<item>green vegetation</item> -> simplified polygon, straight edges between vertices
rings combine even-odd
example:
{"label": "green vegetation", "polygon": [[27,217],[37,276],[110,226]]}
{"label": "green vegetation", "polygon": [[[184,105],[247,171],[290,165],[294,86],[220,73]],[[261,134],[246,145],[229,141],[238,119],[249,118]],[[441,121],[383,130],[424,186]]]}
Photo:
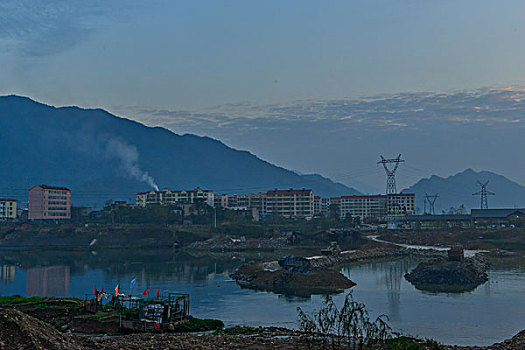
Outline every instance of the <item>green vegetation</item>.
{"label": "green vegetation", "polygon": [[132,308],[130,309],[126,308],[122,308],[121,313],[123,318],[127,319],[131,319],[134,320],[139,318],[139,309],[137,308]]}
{"label": "green vegetation", "polygon": [[386,342],[386,349],[391,350],[440,350],[444,348],[433,340],[419,341],[415,339],[408,337],[402,336],[397,338],[388,340]]}
{"label": "green vegetation", "polygon": [[351,291],[346,297],[343,307],[339,310],[330,296],[326,297],[324,307],[311,315],[304,313],[300,307],[297,308],[299,321],[300,330],[308,334],[314,339],[321,342],[324,348],[330,345],[332,349],[349,348],[363,350],[361,349],[384,348],[388,340],[392,339],[394,335],[390,327],[387,323],[388,318],[384,315],[379,316],[375,321],[371,321],[367,312],[365,305],[354,301]]}
{"label": "green vegetation", "polygon": [[77,317],[86,319],[89,318],[101,318],[112,315],[112,313],[108,313],[104,312],[102,313],[91,314],[81,315],[77,316]]}
{"label": "green vegetation", "polygon": [[0,297],[0,305],[11,305],[27,303],[40,302],[48,300],[48,298],[42,297],[23,297],[16,295],[14,296],[4,296]]}
{"label": "green vegetation", "polygon": [[224,327],[224,323],[220,320],[208,319],[200,319],[190,316],[187,322],[181,324],[175,325],[174,332],[189,332],[206,331],[219,330]]}

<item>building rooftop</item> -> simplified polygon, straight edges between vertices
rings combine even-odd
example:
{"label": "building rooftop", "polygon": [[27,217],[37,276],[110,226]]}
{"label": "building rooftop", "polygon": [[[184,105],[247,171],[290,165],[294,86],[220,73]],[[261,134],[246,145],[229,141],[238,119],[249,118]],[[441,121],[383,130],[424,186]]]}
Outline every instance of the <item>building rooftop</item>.
{"label": "building rooftop", "polygon": [[282,190],[274,189],[276,190],[271,190],[267,191],[267,195],[282,194],[310,194],[312,191],[312,189],[294,189]]}
{"label": "building rooftop", "polygon": [[467,214],[462,215],[460,214],[453,214],[455,215],[449,214],[430,215],[424,214],[426,215],[413,215],[409,216],[407,220],[410,221],[469,221],[471,220],[471,216]]}
{"label": "building rooftop", "polygon": [[16,201],[15,199],[1,198],[0,197],[0,202],[16,202]]}
{"label": "building rooftop", "polygon": [[505,218],[511,215],[516,214],[525,216],[525,208],[503,208],[499,209],[471,209],[471,218]]}
{"label": "building rooftop", "polygon": [[43,189],[55,190],[72,191],[68,188],[64,187],[51,186],[43,184],[41,185],[37,185],[32,187],[31,189],[38,187],[42,188]]}
{"label": "building rooftop", "polygon": [[158,194],[170,192],[168,193],[177,193],[188,192],[186,193],[193,192],[201,191],[204,192],[213,192],[210,190],[204,190],[199,187],[196,188],[192,190],[171,190],[167,188],[164,189],[159,191],[153,190],[144,192],[140,192],[135,195],[142,195],[154,193]]}

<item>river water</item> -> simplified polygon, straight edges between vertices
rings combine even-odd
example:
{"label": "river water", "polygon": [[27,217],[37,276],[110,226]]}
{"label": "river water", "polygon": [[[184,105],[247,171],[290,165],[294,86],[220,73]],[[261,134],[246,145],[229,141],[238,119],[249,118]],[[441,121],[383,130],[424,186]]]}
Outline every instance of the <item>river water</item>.
{"label": "river water", "polygon": [[[271,326],[297,327],[297,306],[310,313],[322,306],[323,296],[307,298],[280,295],[241,289],[228,275],[244,262],[255,257],[238,258],[230,255],[195,257],[169,250],[143,251],[127,251],[109,250],[94,252],[44,251],[36,252],[16,252],[0,251],[0,295],[55,296],[69,296],[82,297],[87,293],[92,293],[94,287],[112,292],[118,282],[123,293],[138,295],[148,287],[153,296],[158,289],[162,293],[171,292],[190,293],[191,313],[196,317],[221,319],[228,325]],[[407,259],[343,266],[340,271],[358,284],[353,289],[354,299],[366,304],[372,318],[384,313],[389,316],[391,325],[395,330],[409,335],[434,339],[444,343],[466,345],[488,345],[510,337],[525,328],[525,263],[521,260],[498,264],[489,271],[489,281],[472,292],[459,294],[431,293],[418,291],[403,278],[404,274],[416,266],[419,261]],[[345,294],[334,295],[336,303],[342,303]],[[130,289],[131,279],[137,280],[134,287]]]}

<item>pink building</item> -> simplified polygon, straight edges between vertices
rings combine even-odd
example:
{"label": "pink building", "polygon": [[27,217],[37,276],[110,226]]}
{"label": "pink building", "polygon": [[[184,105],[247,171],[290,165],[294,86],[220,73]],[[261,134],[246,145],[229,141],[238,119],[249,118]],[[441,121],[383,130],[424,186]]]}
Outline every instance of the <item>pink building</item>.
{"label": "pink building", "polygon": [[44,220],[54,220],[71,219],[71,190],[64,187],[58,187],[43,185],[38,185],[29,189],[29,204],[28,219]]}

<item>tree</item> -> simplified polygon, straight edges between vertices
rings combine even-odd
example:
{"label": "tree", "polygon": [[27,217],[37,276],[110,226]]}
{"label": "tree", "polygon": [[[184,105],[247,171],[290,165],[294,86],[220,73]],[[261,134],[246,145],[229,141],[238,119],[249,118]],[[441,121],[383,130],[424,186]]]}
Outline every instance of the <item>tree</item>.
{"label": "tree", "polygon": [[356,302],[353,298],[352,291],[346,297],[342,308],[338,309],[330,296],[326,297],[324,307],[317,312],[307,316],[300,307],[297,308],[299,321],[299,326],[300,330],[308,334],[313,338],[321,341],[325,348],[329,342],[333,349],[340,349],[344,342],[345,348],[358,349],[370,349],[383,348],[386,344],[387,340],[392,339],[394,334],[387,322],[389,318],[385,315],[380,315],[375,321],[371,321],[367,310],[364,304]]}

